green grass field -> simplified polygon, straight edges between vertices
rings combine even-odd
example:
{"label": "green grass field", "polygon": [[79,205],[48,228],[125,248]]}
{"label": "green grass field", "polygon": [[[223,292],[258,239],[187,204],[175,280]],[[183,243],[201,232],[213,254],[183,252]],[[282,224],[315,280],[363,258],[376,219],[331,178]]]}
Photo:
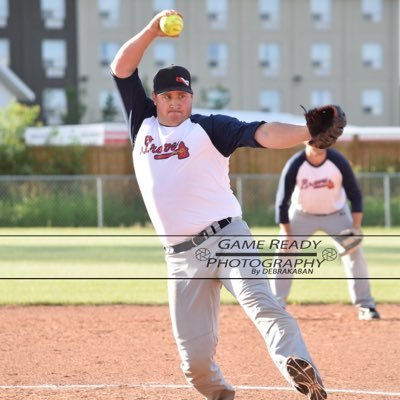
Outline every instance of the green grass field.
{"label": "green grass field", "polygon": [[[125,303],[148,304],[167,304],[167,293],[166,268],[161,244],[151,228],[91,229],[74,228],[58,229],[17,228],[15,229],[0,229],[0,304],[106,304]],[[398,229],[388,230],[381,228],[365,230],[364,247],[369,269],[373,294],[379,303],[400,303],[400,233]],[[339,259],[324,262],[322,267],[315,270],[310,279],[294,279],[289,301],[295,303],[348,303],[347,281]],[[272,228],[256,228],[252,230],[256,238],[267,242],[275,237],[277,230]],[[223,290],[222,301],[227,303],[234,302],[233,296]],[[322,248],[333,247],[328,237],[317,237],[323,240]]]}

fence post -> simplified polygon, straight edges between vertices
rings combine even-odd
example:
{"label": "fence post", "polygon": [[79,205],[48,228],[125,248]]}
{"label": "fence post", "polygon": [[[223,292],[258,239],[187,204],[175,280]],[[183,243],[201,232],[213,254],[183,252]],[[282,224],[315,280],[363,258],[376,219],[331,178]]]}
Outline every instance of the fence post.
{"label": "fence post", "polygon": [[104,214],[103,203],[103,184],[102,177],[98,176],[96,179],[96,191],[97,197],[96,195],[97,203],[97,224],[98,228],[102,228],[104,225],[104,217],[103,212]]}
{"label": "fence post", "polygon": [[390,229],[391,225],[391,195],[390,180],[390,176],[387,172],[384,176],[384,182],[383,180],[384,188],[384,213],[385,227]]}
{"label": "fence post", "polygon": [[236,180],[236,195],[241,208],[243,208],[243,179],[241,175],[237,175]]}

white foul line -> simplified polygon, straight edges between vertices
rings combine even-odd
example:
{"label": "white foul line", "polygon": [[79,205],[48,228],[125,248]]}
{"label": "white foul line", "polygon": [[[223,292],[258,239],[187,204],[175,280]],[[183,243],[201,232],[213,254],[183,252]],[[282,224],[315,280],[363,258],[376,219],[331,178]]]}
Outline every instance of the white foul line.
{"label": "white foul line", "polygon": [[[168,384],[149,383],[147,384],[68,384],[64,385],[58,384],[28,385],[0,385],[0,390],[11,390],[15,389],[26,390],[59,390],[82,389],[96,389],[119,388],[142,388],[165,389],[191,389],[192,387],[188,385]],[[350,394],[373,395],[387,396],[400,397],[400,392],[373,391],[365,390],[343,389],[327,389],[327,393],[345,393]],[[246,391],[254,390],[267,391],[294,391],[294,389],[289,387],[250,386],[243,386],[237,385],[235,389]]]}

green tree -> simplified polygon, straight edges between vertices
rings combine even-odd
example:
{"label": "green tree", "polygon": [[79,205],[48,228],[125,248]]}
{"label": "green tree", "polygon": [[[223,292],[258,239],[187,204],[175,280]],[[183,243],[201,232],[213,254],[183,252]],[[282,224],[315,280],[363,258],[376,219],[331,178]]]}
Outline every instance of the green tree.
{"label": "green tree", "polygon": [[80,124],[84,115],[86,111],[87,107],[81,103],[79,97],[80,93],[76,87],[66,87],[67,107],[67,113],[62,116],[63,124]]}
{"label": "green tree", "polygon": [[102,113],[103,121],[110,122],[114,121],[115,117],[119,112],[115,104],[113,96],[110,94],[108,94],[105,103],[103,110],[102,108]]}
{"label": "green tree", "polygon": [[36,105],[34,106],[28,106],[15,102],[4,108],[0,109],[0,174],[25,174],[30,173],[32,169],[32,165],[25,141],[24,134],[26,127],[36,124],[40,113],[40,107]]}
{"label": "green tree", "polygon": [[231,99],[229,89],[219,84],[216,87],[208,90],[202,90],[202,95],[201,93],[202,100],[208,108],[213,109],[219,110],[225,108],[229,103]]}

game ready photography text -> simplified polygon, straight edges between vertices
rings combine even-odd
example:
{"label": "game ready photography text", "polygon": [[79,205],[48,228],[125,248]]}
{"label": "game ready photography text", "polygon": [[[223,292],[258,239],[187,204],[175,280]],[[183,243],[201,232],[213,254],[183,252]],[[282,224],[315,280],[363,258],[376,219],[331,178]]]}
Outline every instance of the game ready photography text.
{"label": "game ready photography text", "polygon": [[214,254],[205,248],[198,248],[195,254],[198,261],[203,261],[206,268],[250,268],[253,276],[261,276],[281,274],[302,275],[313,275],[317,269],[321,268],[322,264],[327,261],[334,261],[337,257],[337,253],[336,249],[327,247],[323,244],[323,240],[318,238],[308,240],[299,238],[283,239],[253,239],[225,238],[221,237],[217,244],[217,250]]}

